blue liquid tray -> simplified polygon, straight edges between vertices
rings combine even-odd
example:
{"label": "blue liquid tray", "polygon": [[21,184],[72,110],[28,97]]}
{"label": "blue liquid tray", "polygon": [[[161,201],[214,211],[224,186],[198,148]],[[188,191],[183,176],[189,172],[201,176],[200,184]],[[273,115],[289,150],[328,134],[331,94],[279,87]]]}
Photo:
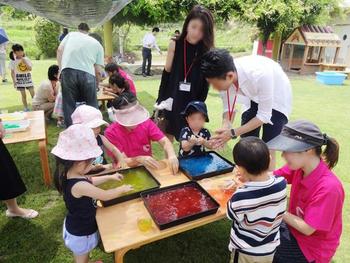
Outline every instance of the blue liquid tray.
{"label": "blue liquid tray", "polygon": [[210,177],[227,173],[232,172],[234,168],[234,164],[217,153],[213,151],[209,151],[202,155],[185,157],[179,159],[179,165],[180,169],[186,176],[192,180],[199,180]]}

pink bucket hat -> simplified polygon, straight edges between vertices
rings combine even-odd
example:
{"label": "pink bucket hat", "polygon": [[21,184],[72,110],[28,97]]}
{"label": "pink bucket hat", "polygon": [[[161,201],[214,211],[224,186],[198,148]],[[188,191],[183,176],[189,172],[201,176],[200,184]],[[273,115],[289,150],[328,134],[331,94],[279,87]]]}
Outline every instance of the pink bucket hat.
{"label": "pink bucket hat", "polygon": [[90,128],[95,128],[99,127],[103,125],[107,125],[109,124],[105,121],[103,119],[102,113],[97,109],[91,106],[86,105],[82,105],[78,107],[77,107],[71,116],[73,124],[82,124]]}
{"label": "pink bucket hat", "polygon": [[52,149],[51,153],[56,156],[64,160],[81,161],[96,158],[102,154],[102,149],[98,146],[96,138],[91,128],[81,124],[73,124],[68,128],[60,133],[56,146]]}
{"label": "pink bucket hat", "polygon": [[114,109],[114,113],[116,121],[117,122],[121,125],[126,127],[130,127],[138,125],[144,122],[150,118],[149,112],[142,106],[137,102],[133,105],[127,108],[118,110]]}

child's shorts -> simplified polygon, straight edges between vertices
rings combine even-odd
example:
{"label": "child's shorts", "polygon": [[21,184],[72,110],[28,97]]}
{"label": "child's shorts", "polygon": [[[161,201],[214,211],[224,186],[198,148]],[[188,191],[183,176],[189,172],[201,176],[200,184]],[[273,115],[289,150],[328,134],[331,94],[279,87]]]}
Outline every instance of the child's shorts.
{"label": "child's shorts", "polygon": [[273,263],[274,253],[268,255],[260,256],[255,256],[242,253],[236,250],[233,250],[231,254],[231,256],[230,263],[253,263],[251,262],[258,263]]}
{"label": "child's shorts", "polygon": [[33,86],[30,86],[26,87],[16,87],[17,91],[21,91],[27,89],[28,90],[34,88]]}
{"label": "child's shorts", "polygon": [[99,235],[98,231],[97,231],[91,235],[83,236],[76,236],[71,234],[66,230],[65,223],[63,225],[63,237],[65,245],[68,249],[72,251],[74,255],[78,256],[82,255],[87,254],[91,251],[98,245],[99,241]]}

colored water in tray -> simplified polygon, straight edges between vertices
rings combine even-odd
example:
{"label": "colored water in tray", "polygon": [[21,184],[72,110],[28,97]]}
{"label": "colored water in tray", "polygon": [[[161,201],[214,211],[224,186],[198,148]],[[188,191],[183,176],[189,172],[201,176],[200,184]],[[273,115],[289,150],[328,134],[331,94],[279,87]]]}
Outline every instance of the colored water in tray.
{"label": "colored water in tray", "polygon": [[235,191],[235,189],[208,189],[209,194],[219,203],[221,207],[226,207],[227,203],[231,198],[233,194]]}
{"label": "colored water in tray", "polygon": [[217,206],[210,198],[209,196],[204,193],[194,186],[185,186],[177,189],[173,189],[166,191],[148,195],[144,197],[145,202],[152,214],[155,220],[160,224],[164,224],[172,222],[182,218],[197,214],[214,208]]}
{"label": "colored water in tray", "polygon": [[127,195],[138,192],[150,189],[158,186],[157,182],[153,179],[147,171],[142,167],[138,167],[140,168],[134,168],[122,171],[120,171],[124,178],[120,181],[111,180],[99,185],[99,187],[105,190],[116,188],[123,185],[128,184],[132,186],[133,190],[127,193],[126,193],[122,195]]}
{"label": "colored water in tray", "polygon": [[193,177],[200,176],[204,174],[212,173],[218,171],[232,168],[232,164],[231,164],[227,162],[219,156],[214,153],[211,152],[207,154],[202,156],[196,156],[188,158],[181,159],[179,160],[180,164],[180,167],[188,173]]}

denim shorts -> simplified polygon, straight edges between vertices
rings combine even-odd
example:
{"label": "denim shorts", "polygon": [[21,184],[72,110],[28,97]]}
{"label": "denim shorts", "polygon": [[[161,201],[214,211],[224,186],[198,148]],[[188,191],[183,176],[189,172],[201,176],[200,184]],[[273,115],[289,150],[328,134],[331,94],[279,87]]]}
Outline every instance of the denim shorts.
{"label": "denim shorts", "polygon": [[65,245],[68,249],[72,251],[74,255],[78,256],[82,255],[87,254],[91,251],[98,245],[99,241],[99,235],[98,231],[90,235],[84,236],[78,236],[70,234],[66,229],[65,224],[64,222],[63,227],[63,237]]}

